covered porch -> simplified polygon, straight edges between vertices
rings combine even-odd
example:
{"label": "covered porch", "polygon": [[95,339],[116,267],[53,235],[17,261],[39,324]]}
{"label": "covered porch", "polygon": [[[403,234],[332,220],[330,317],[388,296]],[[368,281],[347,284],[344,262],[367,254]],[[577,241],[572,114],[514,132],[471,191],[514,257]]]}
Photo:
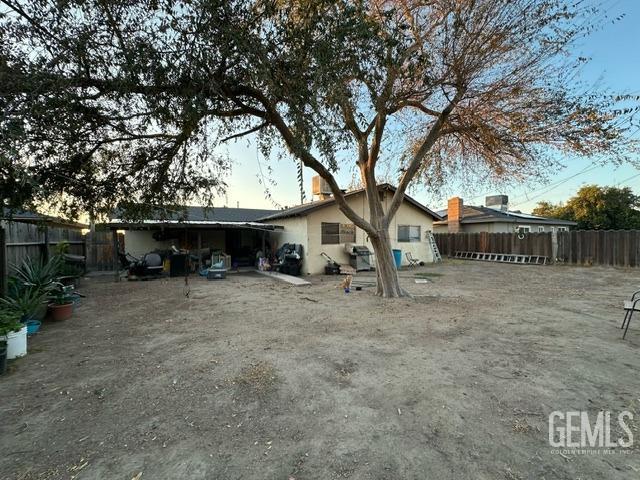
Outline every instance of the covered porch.
{"label": "covered porch", "polygon": [[148,253],[158,253],[165,258],[177,250],[189,256],[192,271],[205,268],[223,258],[228,268],[255,267],[257,255],[270,256],[276,247],[271,233],[284,229],[278,225],[255,222],[193,221],[177,221],[167,220],[162,221],[127,222],[113,221],[108,224],[113,233],[114,249],[118,254],[125,253],[139,258]]}

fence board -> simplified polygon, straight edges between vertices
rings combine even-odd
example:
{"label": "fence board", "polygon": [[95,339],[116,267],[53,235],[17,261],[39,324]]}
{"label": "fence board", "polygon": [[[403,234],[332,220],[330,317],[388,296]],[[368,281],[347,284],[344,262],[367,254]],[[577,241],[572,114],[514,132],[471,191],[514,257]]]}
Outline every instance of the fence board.
{"label": "fence board", "polygon": [[[603,265],[623,267],[640,267],[640,231],[636,230],[626,231],[581,231],[557,232],[558,245],[557,254],[557,262],[579,265]],[[488,253],[538,255],[547,256],[552,262],[552,234],[543,232],[520,235],[515,233],[481,233],[433,234],[442,255],[453,256],[456,251],[466,251]]]}

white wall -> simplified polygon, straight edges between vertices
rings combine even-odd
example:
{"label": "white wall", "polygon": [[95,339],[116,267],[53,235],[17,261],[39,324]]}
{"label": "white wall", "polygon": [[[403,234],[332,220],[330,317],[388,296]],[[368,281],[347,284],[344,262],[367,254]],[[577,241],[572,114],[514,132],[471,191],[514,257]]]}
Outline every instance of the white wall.
{"label": "white wall", "polygon": [[158,241],[152,238],[153,230],[124,230],[124,236],[125,252],[137,257],[140,257],[147,253],[157,249],[167,249],[177,242],[173,239]]}
{"label": "white wall", "polygon": [[[323,245],[321,241],[321,223],[325,222],[334,223],[352,223],[338,208],[335,203],[311,212],[305,217],[296,217],[273,220],[272,223],[283,226],[285,230],[274,235],[278,246],[286,242],[303,244],[304,250],[303,274],[314,274],[323,273],[327,261],[320,255],[323,251],[338,263],[349,264],[349,256],[345,251],[345,244],[335,244]],[[390,226],[389,232],[393,249],[401,249],[403,253],[403,265],[406,265],[405,252],[411,252],[414,257],[426,262],[433,262],[430,249],[426,240],[426,232],[432,229],[433,218],[408,202],[404,200]],[[397,242],[397,225],[420,225],[422,241],[413,243]],[[354,211],[365,218],[369,219],[369,210],[365,195],[361,193],[347,198],[347,202]],[[373,253],[373,248],[364,231],[356,227],[356,236],[355,245],[367,245]],[[383,207],[386,211],[393,195],[389,192],[385,192]]]}

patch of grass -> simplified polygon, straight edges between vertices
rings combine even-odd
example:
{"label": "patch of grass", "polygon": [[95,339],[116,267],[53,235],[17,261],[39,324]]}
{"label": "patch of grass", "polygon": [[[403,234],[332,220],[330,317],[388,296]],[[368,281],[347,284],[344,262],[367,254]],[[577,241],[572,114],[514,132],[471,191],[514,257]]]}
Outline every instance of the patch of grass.
{"label": "patch of grass", "polygon": [[239,375],[234,378],[234,382],[243,387],[259,395],[262,395],[268,393],[276,383],[278,379],[276,371],[273,365],[266,361],[262,361],[243,368]]}

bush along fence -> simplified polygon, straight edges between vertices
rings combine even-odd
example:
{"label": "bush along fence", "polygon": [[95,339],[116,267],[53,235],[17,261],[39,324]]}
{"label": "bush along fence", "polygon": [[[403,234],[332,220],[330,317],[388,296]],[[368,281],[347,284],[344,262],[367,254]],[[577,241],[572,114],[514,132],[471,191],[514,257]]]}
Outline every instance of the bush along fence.
{"label": "bush along fence", "polygon": [[519,234],[515,233],[449,233],[433,234],[441,254],[452,257],[457,252],[470,252],[543,256],[547,257],[550,263],[562,263],[580,265],[598,265],[628,267],[640,267],[640,230],[577,230],[579,231]]}

